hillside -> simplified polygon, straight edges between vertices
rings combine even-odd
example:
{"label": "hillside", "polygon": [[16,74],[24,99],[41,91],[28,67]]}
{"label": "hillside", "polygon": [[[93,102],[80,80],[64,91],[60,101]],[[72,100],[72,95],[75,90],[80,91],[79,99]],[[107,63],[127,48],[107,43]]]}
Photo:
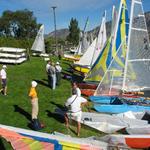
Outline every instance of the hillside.
{"label": "hillside", "polygon": [[[65,39],[69,33],[69,31],[66,27],[66,29],[61,29],[57,30],[56,34],[57,38],[60,38]],[[146,12],[145,14],[148,31],[149,35],[150,38],[150,12]],[[96,36],[98,34],[99,26],[97,26],[97,27],[93,29],[90,31],[88,31],[89,35],[92,33],[92,35]],[[110,34],[111,26],[111,21],[110,21],[106,23],[107,32],[107,36],[111,35]],[[55,32],[54,31],[50,33],[45,37],[54,37],[55,36]]]}

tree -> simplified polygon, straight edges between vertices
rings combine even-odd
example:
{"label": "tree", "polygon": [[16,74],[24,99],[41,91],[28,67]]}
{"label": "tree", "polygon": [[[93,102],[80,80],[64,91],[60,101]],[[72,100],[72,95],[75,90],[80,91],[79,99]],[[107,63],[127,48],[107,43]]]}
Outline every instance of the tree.
{"label": "tree", "polygon": [[4,11],[0,19],[1,24],[0,25],[0,35],[3,36],[9,37],[22,38],[31,38],[35,37],[36,34],[40,25],[36,23],[36,19],[33,15],[33,12],[26,9],[24,10],[19,10],[14,12],[12,11],[6,10],[8,11]]}
{"label": "tree", "polygon": [[74,45],[78,45],[79,40],[79,36],[80,30],[78,26],[78,21],[75,19],[71,18],[70,24],[69,27],[69,32],[70,32],[68,36],[67,35],[67,40],[73,44]]}

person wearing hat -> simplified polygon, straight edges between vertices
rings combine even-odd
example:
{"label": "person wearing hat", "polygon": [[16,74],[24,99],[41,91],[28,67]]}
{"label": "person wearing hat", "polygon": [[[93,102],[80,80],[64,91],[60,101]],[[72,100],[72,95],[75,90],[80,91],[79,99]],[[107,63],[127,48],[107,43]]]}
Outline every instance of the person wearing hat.
{"label": "person wearing hat", "polygon": [[50,86],[53,90],[56,88],[56,71],[55,64],[56,63],[52,62],[48,70],[49,76],[51,77]]}
{"label": "person wearing hat", "polygon": [[37,119],[39,110],[38,102],[38,98],[36,89],[37,83],[36,81],[32,81],[31,84],[30,92],[29,93],[29,97],[31,98],[32,112],[32,120],[35,119]]}
{"label": "person wearing hat", "polygon": [[56,67],[56,85],[59,85],[61,80],[61,75],[62,67],[61,67],[59,62],[56,62],[55,69]]}
{"label": "person wearing hat", "polygon": [[0,91],[3,92],[4,95],[7,95],[7,75],[6,70],[7,66],[5,65],[3,65],[1,70],[0,73],[1,85],[2,83],[2,89]]}

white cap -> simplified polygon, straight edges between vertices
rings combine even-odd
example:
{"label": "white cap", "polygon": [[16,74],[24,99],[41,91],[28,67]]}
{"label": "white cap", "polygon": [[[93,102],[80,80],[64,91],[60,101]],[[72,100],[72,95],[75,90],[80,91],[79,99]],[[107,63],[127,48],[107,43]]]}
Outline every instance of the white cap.
{"label": "white cap", "polygon": [[32,81],[31,83],[32,87],[36,87],[37,86],[37,82],[36,81]]}
{"label": "white cap", "polygon": [[7,66],[5,65],[3,65],[2,68],[7,68]]}
{"label": "white cap", "polygon": [[56,62],[57,65],[59,65],[59,62]]}

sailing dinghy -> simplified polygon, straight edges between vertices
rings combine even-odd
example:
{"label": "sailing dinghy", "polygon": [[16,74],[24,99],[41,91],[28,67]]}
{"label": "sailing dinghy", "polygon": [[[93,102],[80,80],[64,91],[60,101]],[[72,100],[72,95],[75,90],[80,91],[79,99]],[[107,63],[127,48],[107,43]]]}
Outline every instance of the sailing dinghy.
{"label": "sailing dinghy", "polygon": [[31,49],[34,53],[33,52],[33,56],[37,56],[48,57],[49,55],[45,53],[45,49],[44,36],[44,25],[41,25],[41,26],[38,32],[34,42]]}
{"label": "sailing dinghy", "polygon": [[[144,91],[150,89],[150,79],[149,75],[150,71],[150,53],[149,40],[146,23],[142,4],[141,0],[132,0],[129,31],[128,42],[125,53],[122,53],[122,50],[124,46],[121,46],[117,53],[121,53],[121,57],[125,56],[124,62],[121,67],[118,62],[117,64],[116,61],[118,59],[117,55],[114,57],[108,69],[98,87],[94,95],[101,101],[101,95],[106,95],[111,97],[113,95],[118,96],[122,93],[125,92],[135,92]],[[114,107],[118,107],[120,106],[115,106],[112,108],[117,109]],[[124,106],[129,108],[130,110],[130,106]],[[119,107],[123,107],[123,104],[122,106]]]}

